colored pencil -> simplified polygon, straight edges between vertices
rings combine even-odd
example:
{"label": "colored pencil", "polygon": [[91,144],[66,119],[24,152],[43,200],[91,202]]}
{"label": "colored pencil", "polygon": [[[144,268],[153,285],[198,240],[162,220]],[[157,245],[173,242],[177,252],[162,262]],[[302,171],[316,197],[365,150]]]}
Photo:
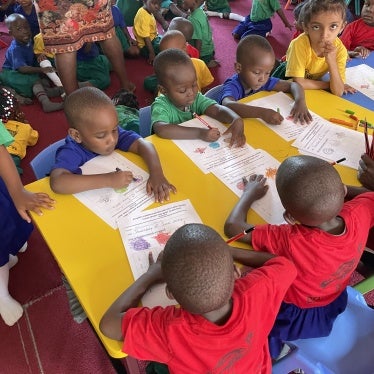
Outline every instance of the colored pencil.
{"label": "colored pencil", "polygon": [[345,156],[344,158],[342,158],[338,160],[334,161],[329,164],[334,165],[335,165],[340,163],[346,160]]}
{"label": "colored pencil", "polygon": [[370,156],[369,140],[368,137],[368,128],[366,119],[365,117],[364,133],[365,140],[366,154]]}
{"label": "colored pencil", "polygon": [[234,236],[227,240],[226,243],[228,244],[230,243],[238,240],[249,233],[255,229],[255,226],[253,226]]}
{"label": "colored pencil", "polygon": [[205,120],[196,113],[194,111],[193,116],[195,118],[196,118],[202,123],[206,126],[209,128],[207,129],[212,129],[212,128],[209,124],[209,123],[205,121]]}
{"label": "colored pencil", "polygon": [[346,126],[356,128],[357,124],[355,123],[348,122],[340,119],[334,118],[330,118],[329,120],[330,122]]}

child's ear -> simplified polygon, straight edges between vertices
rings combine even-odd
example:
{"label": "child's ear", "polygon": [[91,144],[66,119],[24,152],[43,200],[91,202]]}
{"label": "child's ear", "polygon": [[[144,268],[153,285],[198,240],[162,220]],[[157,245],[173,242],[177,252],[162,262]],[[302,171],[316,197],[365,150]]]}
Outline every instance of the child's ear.
{"label": "child's ear", "polygon": [[158,90],[160,93],[165,95],[167,91],[165,87],[161,85],[158,85]]}
{"label": "child's ear", "polygon": [[165,290],[167,297],[171,300],[175,300],[174,296],[173,295],[168,288],[167,284],[166,286],[165,284]]}
{"label": "child's ear", "polygon": [[82,141],[80,137],[80,134],[78,130],[74,128],[69,128],[68,131],[68,133],[72,139],[76,141],[77,143],[81,143]]}
{"label": "child's ear", "polygon": [[241,272],[237,265],[234,264],[233,267],[234,265],[234,278],[235,280],[241,278]]}
{"label": "child's ear", "polygon": [[344,183],[343,188],[344,186],[344,195],[346,198],[347,195],[347,191],[348,193],[347,188],[347,187]]}
{"label": "child's ear", "polygon": [[234,66],[236,73],[240,73],[241,72],[241,68],[242,68],[241,64],[237,62],[236,63],[235,61]]}

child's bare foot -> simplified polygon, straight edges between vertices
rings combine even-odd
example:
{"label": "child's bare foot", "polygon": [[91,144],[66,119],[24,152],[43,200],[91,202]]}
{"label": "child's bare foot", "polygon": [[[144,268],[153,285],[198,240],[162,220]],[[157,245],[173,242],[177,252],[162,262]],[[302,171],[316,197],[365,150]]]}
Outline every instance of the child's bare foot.
{"label": "child's bare foot", "polygon": [[210,68],[212,68],[220,66],[220,62],[216,60],[212,59],[214,60],[209,61],[209,63],[207,63],[207,67]]}
{"label": "child's bare foot", "polygon": [[0,314],[4,321],[8,326],[12,326],[13,325],[22,317],[23,313],[23,309],[21,304],[15,300],[8,294],[8,295],[1,297],[0,298]]}
{"label": "child's bare foot", "polygon": [[124,89],[130,92],[134,92],[136,89],[136,88],[135,84],[129,81],[123,89]]}

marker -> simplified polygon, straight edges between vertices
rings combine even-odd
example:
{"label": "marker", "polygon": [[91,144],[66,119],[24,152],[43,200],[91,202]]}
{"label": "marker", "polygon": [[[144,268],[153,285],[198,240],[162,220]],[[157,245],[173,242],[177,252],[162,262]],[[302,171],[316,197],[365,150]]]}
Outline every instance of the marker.
{"label": "marker", "polygon": [[228,244],[232,242],[236,241],[249,233],[255,229],[255,226],[253,226],[236,235],[227,240],[226,243]]}
{"label": "marker", "polygon": [[342,158],[336,161],[334,161],[329,164],[334,165],[335,165],[340,163],[346,160],[345,156],[344,158]]}
{"label": "marker", "polygon": [[351,114],[349,115],[353,115],[356,113],[354,111],[347,109],[346,108],[345,113]]}
{"label": "marker", "polygon": [[[123,171],[119,168],[117,166],[115,171],[118,172]],[[135,182],[136,182],[140,179],[137,178],[134,178],[133,176],[132,180]]]}
{"label": "marker", "polygon": [[201,117],[196,113],[194,111],[193,116],[193,117],[197,119],[206,126],[209,128],[207,129],[212,129],[212,128],[209,124],[208,122],[207,122]]}

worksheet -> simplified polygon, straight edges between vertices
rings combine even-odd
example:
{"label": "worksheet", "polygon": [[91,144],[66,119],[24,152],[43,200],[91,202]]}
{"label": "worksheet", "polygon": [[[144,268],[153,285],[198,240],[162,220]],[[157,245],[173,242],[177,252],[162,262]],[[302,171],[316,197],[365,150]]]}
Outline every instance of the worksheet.
{"label": "worksheet", "polygon": [[[295,139],[298,135],[304,131],[308,124],[301,125],[299,122],[295,123],[290,115],[290,113],[294,104],[294,100],[289,97],[289,96],[282,92],[277,92],[277,93],[258,99],[253,100],[245,104],[248,105],[257,106],[269,109],[278,110],[284,119],[280,125],[275,125],[269,124],[261,119],[257,119],[266,125],[270,129],[276,133],[281,137],[287,141]],[[309,111],[312,116],[314,121],[318,116],[309,110]]]}
{"label": "worksheet", "polygon": [[148,173],[118,153],[114,151],[111,155],[105,156],[97,156],[86,163],[81,167],[83,175],[88,175],[115,172],[116,169],[132,171],[134,178],[133,182],[129,186],[119,190],[115,190],[111,188],[103,188],[86,191],[74,194],[75,197],[114,229],[118,228],[117,221],[120,217],[125,216],[135,211],[143,210],[154,202],[154,197],[146,194],[146,183],[149,177]]}
{"label": "worksheet", "polygon": [[374,69],[369,66],[365,64],[361,64],[356,66],[346,68],[346,83],[353,87],[357,90],[371,99],[374,100]]}
{"label": "worksheet", "polygon": [[[220,137],[216,142],[207,142],[198,139],[172,140],[205,174],[210,172],[215,166],[220,164],[225,161],[235,159],[253,150],[253,148],[247,144],[242,147],[229,147],[229,141],[231,137],[231,133]],[[206,116],[202,116],[203,120],[205,121],[212,127],[218,128],[222,135],[228,128],[218,121]],[[202,122],[195,118],[182,124],[183,126],[190,127],[208,128]]]}
{"label": "worksheet", "polygon": [[[300,149],[300,153],[308,152],[308,153],[321,158],[326,159],[333,162],[343,158],[347,159],[339,164],[357,169],[361,154],[365,152],[365,141],[364,134],[323,120],[314,123],[305,130],[295,141],[292,145]],[[371,136],[369,136],[370,145],[371,143]]]}
{"label": "worksheet", "polygon": [[254,203],[251,208],[263,218],[267,222],[273,224],[280,224],[285,223],[283,216],[284,209],[281,202],[275,186],[275,176],[280,163],[268,153],[260,149],[258,149],[235,160],[223,163],[212,170],[212,173],[239,197],[242,195],[244,188],[243,177],[247,178],[253,174],[263,174],[267,179],[267,185],[270,187],[264,197]]}
{"label": "worksheet", "polygon": [[[152,209],[134,213],[125,217],[121,217],[118,221],[118,226],[134,278],[137,279],[148,270],[149,264],[149,253],[152,252],[155,262],[159,254],[164,248],[166,243],[175,230],[184,225],[190,223],[203,223],[189,200],[185,200],[177,202],[168,204]],[[152,287],[150,291],[145,294],[142,300],[143,305],[151,307],[158,305],[166,306],[175,304],[176,302],[167,298],[165,291],[165,285],[157,285],[156,287]]]}

